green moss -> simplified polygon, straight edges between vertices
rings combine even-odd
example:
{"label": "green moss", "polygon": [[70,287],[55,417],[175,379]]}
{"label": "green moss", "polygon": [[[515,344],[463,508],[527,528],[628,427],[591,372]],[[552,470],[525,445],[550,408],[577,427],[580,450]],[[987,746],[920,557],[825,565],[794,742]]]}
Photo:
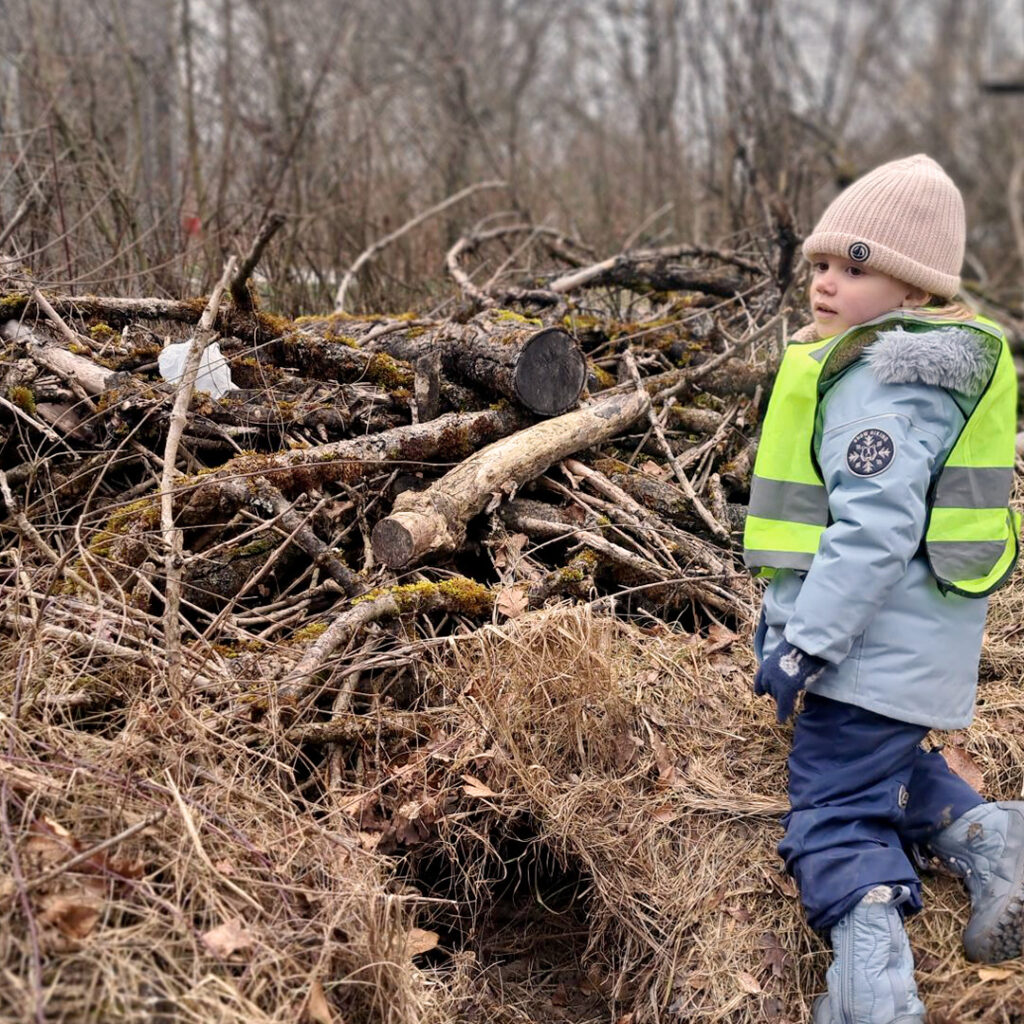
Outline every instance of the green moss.
{"label": "green moss", "polygon": [[29,301],[29,296],[24,293],[18,293],[16,292],[0,297],[0,317],[6,318],[18,315],[25,307]]}
{"label": "green moss", "polygon": [[10,389],[8,393],[8,397],[11,402],[19,408],[30,415],[34,415],[36,411],[36,404],[34,394],[30,388],[23,386],[15,386]]}
{"label": "green moss", "polygon": [[277,544],[276,538],[272,537],[262,537],[236,550],[231,557],[238,558],[250,557],[266,553],[273,549]]}
{"label": "green moss", "polygon": [[410,369],[384,353],[375,353],[369,359],[366,366],[366,377],[373,383],[389,391],[398,388],[411,388],[414,382],[414,374]]}
{"label": "green moss", "polygon": [[136,524],[141,531],[152,529],[160,523],[160,504],[157,498],[148,497],[136,501],[122,507],[113,512],[106,522],[91,539],[88,548],[92,554],[101,557],[109,555],[114,544],[118,538],[130,532]]}
{"label": "green moss", "polygon": [[591,370],[600,390],[612,387],[617,384],[617,380],[615,376],[604,368],[597,365],[592,365]]}
{"label": "green moss", "polygon": [[584,331],[603,330],[604,324],[598,317],[591,315],[569,313],[562,317],[562,325],[570,331],[576,330]]}
{"label": "green moss", "polygon": [[491,591],[486,587],[473,580],[463,577],[452,577],[441,582],[438,586],[440,592],[457,603],[454,610],[472,616],[478,616],[488,613],[493,605],[494,597]]}
{"label": "green moss", "polygon": [[88,356],[91,354],[91,350],[86,346],[77,342],[70,342],[67,347],[70,352],[77,355]]}
{"label": "green moss", "polygon": [[117,331],[104,322],[100,322],[89,327],[88,331],[90,336],[95,340],[103,342],[108,341],[118,335]]}
{"label": "green moss", "polygon": [[538,318],[530,318],[509,309],[496,309],[491,311],[490,316],[495,320],[500,322],[504,321],[508,321],[539,326],[543,326],[542,320]]}
{"label": "green moss", "polygon": [[345,334],[340,334],[329,330],[323,333],[323,342],[343,345],[349,348],[357,349],[360,347],[357,339],[353,336]]}
{"label": "green moss", "polygon": [[325,622],[316,621],[308,624],[295,631],[291,637],[291,641],[296,642],[306,642],[314,640],[322,635],[329,628]]}
{"label": "green moss", "polygon": [[473,617],[478,617],[488,614],[493,607],[494,595],[488,588],[466,577],[454,577],[438,582],[425,581],[394,587],[377,589],[353,599],[352,605],[389,596],[394,599],[401,613],[415,612],[436,607],[443,607],[450,611]]}
{"label": "green moss", "polygon": [[269,337],[280,337],[293,329],[294,322],[288,318],[280,315],[258,311],[256,318],[259,328]]}

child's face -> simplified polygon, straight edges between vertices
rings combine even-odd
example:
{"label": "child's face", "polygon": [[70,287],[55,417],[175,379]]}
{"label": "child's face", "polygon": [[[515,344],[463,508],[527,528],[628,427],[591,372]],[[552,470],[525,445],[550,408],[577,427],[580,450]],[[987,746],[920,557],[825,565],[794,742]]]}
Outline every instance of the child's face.
{"label": "child's face", "polygon": [[923,304],[928,297],[922,290],[845,258],[831,255],[817,254],[812,257],[812,276],[810,288],[810,305],[815,325],[821,338],[832,336],[896,308]]}

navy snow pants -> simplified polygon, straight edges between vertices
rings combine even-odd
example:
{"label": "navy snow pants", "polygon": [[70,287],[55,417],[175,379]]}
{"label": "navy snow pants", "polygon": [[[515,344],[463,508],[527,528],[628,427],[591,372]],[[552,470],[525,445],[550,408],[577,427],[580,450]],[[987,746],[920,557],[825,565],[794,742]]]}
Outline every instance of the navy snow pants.
{"label": "navy snow pants", "polygon": [[811,928],[825,933],[873,887],[880,884],[906,885],[913,894],[902,910],[909,914],[921,909],[920,883],[905,847],[923,843],[982,800],[975,790],[950,771],[939,752],[925,752],[919,745],[929,729],[885,717],[855,706],[808,693],[795,724],[792,751],[788,761],[790,811],[783,820],[786,831],[778,849],[796,880]]}

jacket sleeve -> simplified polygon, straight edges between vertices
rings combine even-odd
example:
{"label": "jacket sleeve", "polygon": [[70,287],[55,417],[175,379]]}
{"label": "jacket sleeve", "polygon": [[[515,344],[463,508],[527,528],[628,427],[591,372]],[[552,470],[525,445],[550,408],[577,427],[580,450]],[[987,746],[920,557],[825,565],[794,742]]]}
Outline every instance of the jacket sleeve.
{"label": "jacket sleeve", "polygon": [[863,363],[846,374],[825,398],[818,458],[827,491],[832,522],[825,531],[785,628],[785,637],[792,645],[835,664],[841,662],[884,604],[889,593],[919,549],[926,523],[926,499],[932,476],[953,444],[964,419],[952,398],[941,389],[922,384],[880,384]]}

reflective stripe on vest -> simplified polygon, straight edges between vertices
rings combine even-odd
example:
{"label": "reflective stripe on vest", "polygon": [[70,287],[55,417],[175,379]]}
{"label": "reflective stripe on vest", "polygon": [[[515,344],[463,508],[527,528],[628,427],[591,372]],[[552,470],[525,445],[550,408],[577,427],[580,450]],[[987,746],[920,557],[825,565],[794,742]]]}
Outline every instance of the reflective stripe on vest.
{"label": "reflective stripe on vest", "polygon": [[[1006,581],[1017,559],[1020,518],[1007,507],[1013,478],[1017,383],[1015,369],[1004,334],[993,321],[981,317],[969,322],[940,319],[903,312],[884,316],[826,340],[789,344],[783,357],[765,419],[753,476],[744,540],[744,561],[761,575],[771,575],[777,568],[809,569],[829,519],[828,500],[813,451],[815,419],[823,386],[860,355],[883,327],[899,326],[914,332],[947,325],[968,329],[999,350],[993,373],[980,398],[965,410],[965,423],[928,496],[928,520],[923,545],[930,566],[942,590],[980,598]],[[954,395],[962,409],[965,396]]]}

